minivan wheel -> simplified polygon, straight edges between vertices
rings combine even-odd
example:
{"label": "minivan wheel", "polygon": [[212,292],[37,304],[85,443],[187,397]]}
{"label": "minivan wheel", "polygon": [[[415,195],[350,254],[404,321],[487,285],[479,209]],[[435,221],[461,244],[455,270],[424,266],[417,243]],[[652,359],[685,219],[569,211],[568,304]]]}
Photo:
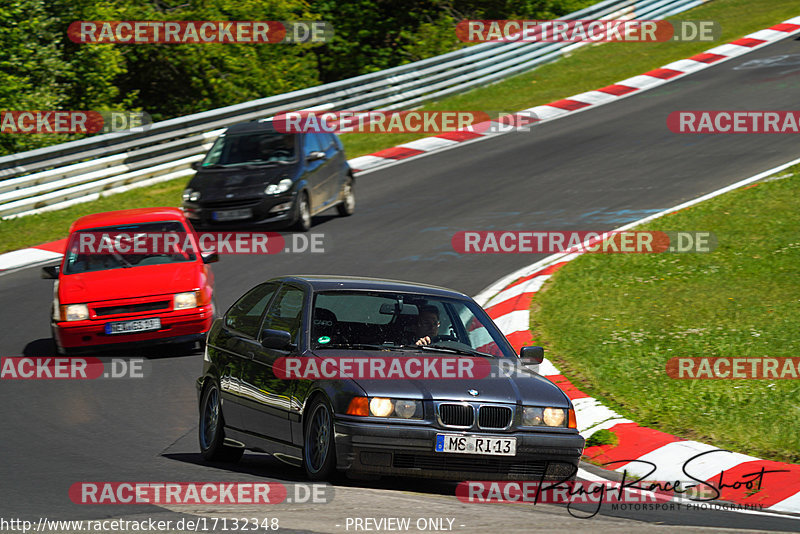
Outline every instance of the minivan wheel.
{"label": "minivan wheel", "polygon": [[311,228],[312,220],[308,194],[304,191],[298,195],[298,198],[295,204],[295,220],[294,229],[305,232]]}
{"label": "minivan wheel", "polygon": [[304,435],[303,460],[303,466],[309,479],[316,481],[330,480],[334,475],[336,468],[336,458],[334,438],[332,410],[322,397],[317,397],[307,413]]}
{"label": "minivan wheel", "polygon": [[355,207],[354,184],[354,180],[350,176],[344,185],[342,193],[343,201],[339,204],[337,206],[338,213],[342,216],[351,216],[354,212]]}
{"label": "minivan wheel", "polygon": [[218,386],[213,382],[205,389],[201,403],[199,426],[199,442],[203,458],[210,461],[238,462],[244,452],[243,448],[224,446],[224,419],[223,419]]}

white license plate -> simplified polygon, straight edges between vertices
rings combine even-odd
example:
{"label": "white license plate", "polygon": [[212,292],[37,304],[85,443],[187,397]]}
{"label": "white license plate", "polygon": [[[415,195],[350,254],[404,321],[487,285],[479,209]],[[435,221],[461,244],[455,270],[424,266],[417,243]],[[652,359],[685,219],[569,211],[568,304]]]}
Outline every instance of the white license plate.
{"label": "white license plate", "polygon": [[491,455],[512,456],[516,456],[516,438],[479,436],[467,436],[456,434],[437,434],[435,448],[435,452]]}
{"label": "white license plate", "polygon": [[245,219],[252,217],[252,210],[248,208],[248,209],[229,210],[223,211],[214,211],[212,217],[215,221],[225,221]]}
{"label": "white license plate", "polygon": [[161,325],[160,318],[150,318],[146,319],[135,320],[127,321],[105,323],[105,334],[119,334],[157,330],[161,329]]}

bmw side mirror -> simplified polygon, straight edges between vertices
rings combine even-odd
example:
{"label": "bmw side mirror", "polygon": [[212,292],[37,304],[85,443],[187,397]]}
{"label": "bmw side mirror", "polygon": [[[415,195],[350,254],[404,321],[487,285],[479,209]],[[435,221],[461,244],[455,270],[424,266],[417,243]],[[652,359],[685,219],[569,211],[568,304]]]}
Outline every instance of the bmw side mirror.
{"label": "bmw side mirror", "polygon": [[539,346],[529,346],[527,347],[522,347],[520,350],[520,358],[523,364],[529,365],[534,364],[542,364],[544,357],[544,349]]}
{"label": "bmw side mirror", "polygon": [[292,338],[290,333],[282,330],[264,329],[261,335],[261,344],[264,348],[280,350],[289,350],[295,346],[292,343]]}
{"label": "bmw side mirror", "polygon": [[201,256],[202,258],[203,263],[206,264],[214,263],[219,261],[219,257],[218,253],[214,252],[213,253],[209,253]]}
{"label": "bmw side mirror", "polygon": [[196,171],[200,169],[202,165],[202,161],[196,161],[191,163],[191,168]]}
{"label": "bmw side mirror", "polygon": [[42,279],[58,279],[59,274],[60,270],[60,267],[56,265],[57,266],[49,266],[43,267],[40,275]]}
{"label": "bmw side mirror", "polygon": [[307,156],[306,160],[309,162],[325,159],[327,157],[326,156],[325,152],[319,151],[311,151]]}

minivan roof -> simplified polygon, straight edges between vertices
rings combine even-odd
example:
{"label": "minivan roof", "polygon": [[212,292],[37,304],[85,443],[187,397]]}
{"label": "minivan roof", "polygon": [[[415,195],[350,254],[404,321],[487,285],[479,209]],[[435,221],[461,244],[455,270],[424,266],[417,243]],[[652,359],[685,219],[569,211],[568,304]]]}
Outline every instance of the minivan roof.
{"label": "minivan roof", "polygon": [[257,120],[255,121],[251,121],[234,124],[227,129],[226,134],[236,134],[269,132],[276,133],[280,133],[275,128],[271,120]]}

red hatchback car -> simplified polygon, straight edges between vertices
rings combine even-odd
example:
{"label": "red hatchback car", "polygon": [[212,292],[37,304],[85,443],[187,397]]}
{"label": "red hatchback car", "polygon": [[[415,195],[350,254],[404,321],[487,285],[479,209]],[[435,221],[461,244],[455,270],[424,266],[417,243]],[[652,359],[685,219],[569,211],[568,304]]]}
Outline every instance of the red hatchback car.
{"label": "red hatchback car", "polygon": [[187,345],[204,340],[214,317],[213,292],[213,273],[207,264],[218,260],[217,254],[200,255],[196,233],[178,208],[143,208],[95,214],[80,218],[72,224],[62,265],[43,268],[42,277],[56,279],[51,325],[58,352],[62,354],[163,343],[183,343]]}

